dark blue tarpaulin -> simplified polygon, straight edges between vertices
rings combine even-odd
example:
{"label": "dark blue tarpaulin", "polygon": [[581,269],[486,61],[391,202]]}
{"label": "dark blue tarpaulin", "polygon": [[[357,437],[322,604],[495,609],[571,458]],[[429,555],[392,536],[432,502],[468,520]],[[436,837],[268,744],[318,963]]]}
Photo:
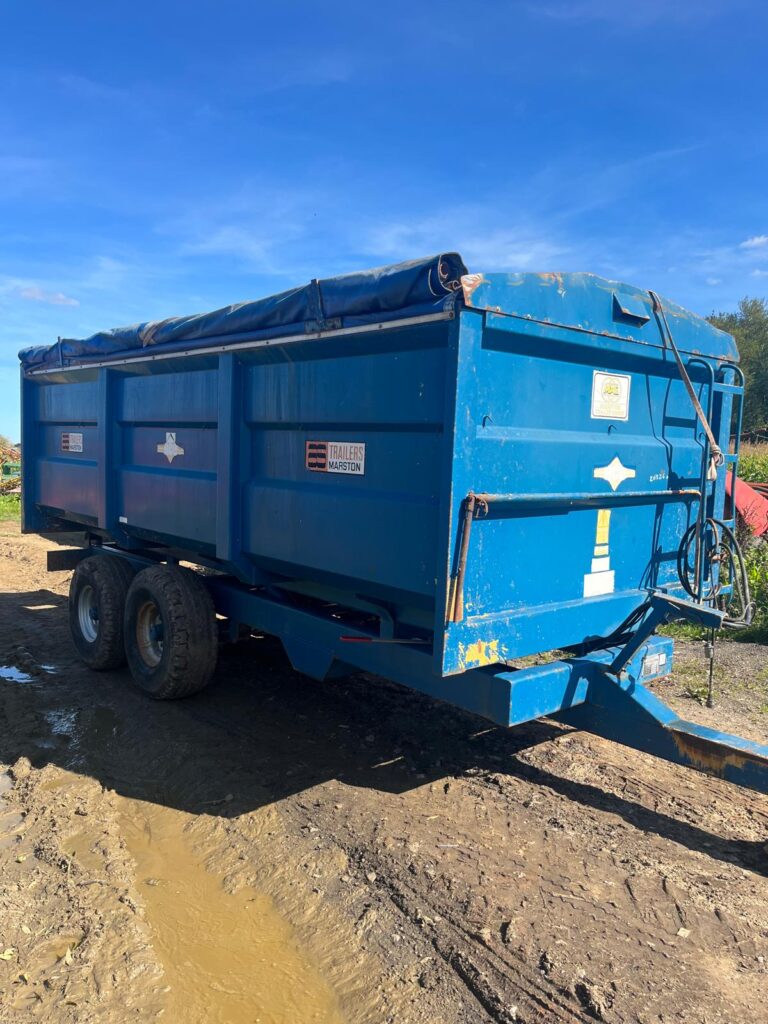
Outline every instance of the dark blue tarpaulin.
{"label": "dark blue tarpaulin", "polygon": [[101,360],[130,355],[151,346],[180,346],[186,349],[220,338],[223,343],[237,335],[259,338],[329,330],[403,316],[439,310],[460,286],[460,277],[468,271],[458,254],[450,253],[320,280],[262,299],[233,304],[212,312],[148,322],[101,332],[84,339],[62,339],[52,345],[24,349],[18,354],[25,369],[52,368],[90,360]]}

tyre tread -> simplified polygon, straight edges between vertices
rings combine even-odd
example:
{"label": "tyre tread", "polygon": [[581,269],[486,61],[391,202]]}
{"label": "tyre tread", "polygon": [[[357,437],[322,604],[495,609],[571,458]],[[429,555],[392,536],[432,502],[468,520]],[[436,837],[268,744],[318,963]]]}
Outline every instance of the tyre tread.
{"label": "tyre tread", "polygon": [[[200,691],[208,684],[215,669],[218,652],[218,633],[213,602],[207,588],[192,570],[176,566],[158,565],[142,570],[134,579],[132,586],[134,594],[142,588],[164,604],[163,613],[169,620],[165,626],[173,637],[173,646],[162,684],[151,690],[143,684],[141,673],[134,671],[134,678],[152,698],[159,700],[184,698]],[[133,640],[126,628],[126,640],[129,664],[133,670],[131,645]],[[131,606],[130,593],[127,609]],[[134,659],[141,657],[134,653]]]}
{"label": "tyre tread", "polygon": [[[123,635],[123,617],[126,598],[134,572],[129,562],[120,556],[99,554],[89,556],[79,563],[72,577],[69,594],[69,606],[70,628],[75,646],[81,659],[92,669],[98,671],[111,670],[121,667],[126,662]],[[95,643],[89,644],[80,633],[77,608],[80,583],[91,585],[96,590],[99,600],[99,632]]]}

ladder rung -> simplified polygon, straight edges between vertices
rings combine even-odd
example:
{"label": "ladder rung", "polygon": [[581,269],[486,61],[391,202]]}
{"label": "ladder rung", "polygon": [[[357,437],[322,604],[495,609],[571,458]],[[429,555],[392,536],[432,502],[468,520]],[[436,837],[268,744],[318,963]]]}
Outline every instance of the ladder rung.
{"label": "ladder rung", "polygon": [[744,388],[738,385],[715,382],[714,389],[716,392],[736,394],[743,394]]}

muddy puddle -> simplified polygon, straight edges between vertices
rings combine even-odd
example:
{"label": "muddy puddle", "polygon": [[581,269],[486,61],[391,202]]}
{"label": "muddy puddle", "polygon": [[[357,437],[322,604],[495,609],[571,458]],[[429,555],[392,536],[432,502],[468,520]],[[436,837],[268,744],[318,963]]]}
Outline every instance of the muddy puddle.
{"label": "muddy puddle", "polygon": [[33,682],[32,676],[12,665],[0,665],[0,680],[13,683],[29,683]]}
{"label": "muddy puddle", "polygon": [[[230,892],[222,885],[222,872],[211,858],[211,851],[193,837],[197,816],[160,804],[111,793],[109,801],[117,817],[119,834],[135,864],[135,886],[142,905],[152,951],[164,969],[161,983],[147,986],[148,996],[160,994],[164,1020],[188,1024],[342,1024],[345,1020],[335,991],[268,894],[246,887]],[[67,704],[42,710],[43,734],[35,737],[37,749],[65,749],[68,769],[80,764],[86,748],[112,743],[121,721],[107,707],[88,711]],[[104,879],[105,868],[115,862],[114,835],[93,828],[94,808],[85,801],[76,820],[83,828],[70,832],[62,843],[64,857],[84,872],[83,886]],[[83,937],[66,931],[50,940],[36,935],[34,958],[27,964],[13,1005],[18,1009],[34,1007],[37,997],[24,979],[48,973],[53,980],[75,965],[76,952]],[[13,784],[8,774],[0,774],[0,851],[17,846],[24,823],[24,816],[4,798]],[[40,795],[62,794],[77,784],[77,776],[66,772],[41,782],[36,791]],[[0,664],[0,680],[8,684],[34,684],[34,679],[18,667]]]}
{"label": "muddy puddle", "polygon": [[166,985],[165,1020],[202,1024],[344,1024],[335,994],[301,947],[288,923],[279,915],[267,894],[245,888],[232,895],[225,891],[218,876],[205,869],[205,855],[195,850],[184,830],[190,816],[168,808],[121,797],[121,832],[137,867],[137,883],[146,911],[146,919],[152,931],[153,945],[163,965]]}

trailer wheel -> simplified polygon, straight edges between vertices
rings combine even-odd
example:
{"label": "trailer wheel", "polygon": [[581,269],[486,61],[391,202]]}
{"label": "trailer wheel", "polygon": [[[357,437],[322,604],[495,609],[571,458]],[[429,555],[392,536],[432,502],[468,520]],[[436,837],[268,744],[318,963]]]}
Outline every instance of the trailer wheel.
{"label": "trailer wheel", "polygon": [[72,577],[69,594],[69,620],[72,639],[79,656],[87,666],[95,670],[115,669],[125,664],[126,659],[123,638],[123,618],[126,598],[133,575],[133,568],[127,560],[115,555],[91,555],[79,563]]}
{"label": "trailer wheel", "polygon": [[211,679],[215,668],[218,650],[218,629],[213,602],[206,587],[193,571],[175,566],[160,565],[144,569],[136,575],[129,589],[125,608],[124,631],[127,660],[135,682],[154,699],[174,699],[189,696],[203,689]]}

